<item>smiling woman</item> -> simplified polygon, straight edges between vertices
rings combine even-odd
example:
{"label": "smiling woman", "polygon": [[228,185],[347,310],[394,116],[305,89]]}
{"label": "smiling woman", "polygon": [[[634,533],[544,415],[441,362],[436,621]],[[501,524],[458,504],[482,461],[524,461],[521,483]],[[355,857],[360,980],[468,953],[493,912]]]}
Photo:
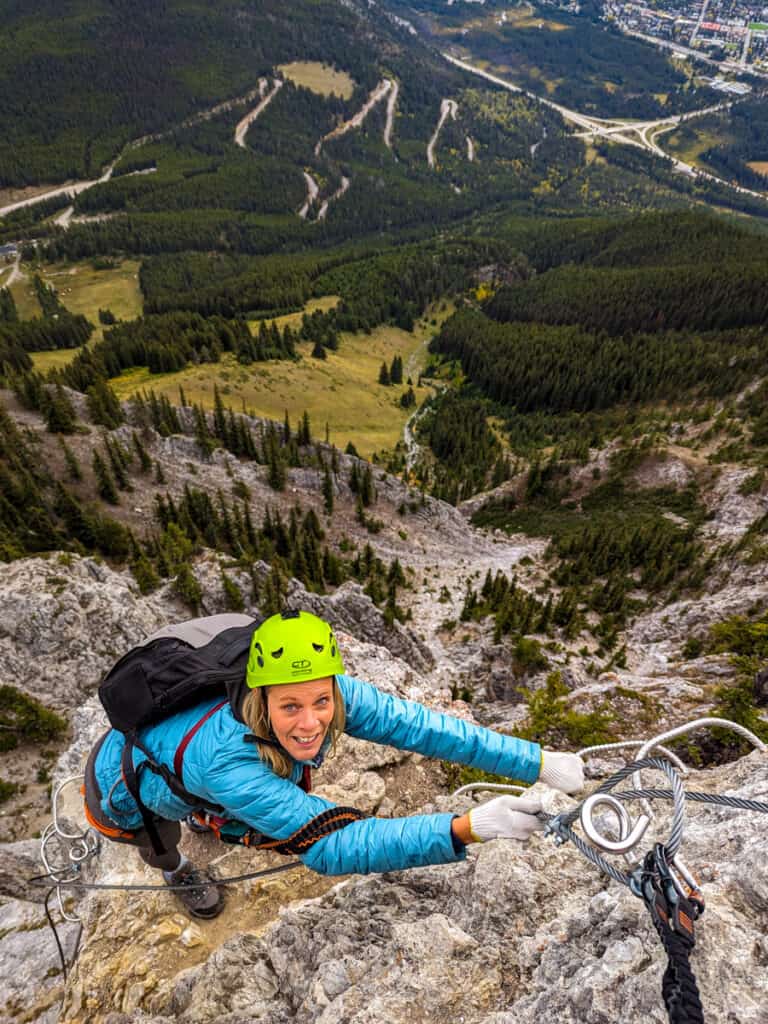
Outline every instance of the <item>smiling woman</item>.
{"label": "smiling woman", "polygon": [[[311,793],[311,769],[318,769],[341,733],[436,758],[447,759],[531,783],[539,779],[566,792],[578,791],[583,783],[582,760],[573,754],[542,752],[538,745],[506,736],[381,692],[370,684],[346,675],[334,630],[328,623],[305,611],[287,611],[265,620],[258,628],[247,616],[215,616],[172,627],[168,633],[201,650],[200,637],[218,639],[224,654],[252,630],[245,671],[240,670],[227,690],[228,700],[212,698],[143,729],[128,752],[140,781],[140,803],[126,784],[125,736],[113,728],[98,744],[86,766],[85,809],[91,824],[110,840],[136,846],[144,862],[161,870],[193,917],[215,917],[224,905],[214,879],[193,867],[178,851],[181,819],[196,831],[210,831],[223,840],[299,856],[311,870],[330,875],[387,871],[463,860],[467,843],[499,838],[524,840],[542,827],[539,798],[498,797],[462,816],[440,813],[391,819],[373,818],[354,808],[339,807]],[[156,843],[144,822],[148,818],[160,840]],[[154,769],[142,772],[152,751]]]}

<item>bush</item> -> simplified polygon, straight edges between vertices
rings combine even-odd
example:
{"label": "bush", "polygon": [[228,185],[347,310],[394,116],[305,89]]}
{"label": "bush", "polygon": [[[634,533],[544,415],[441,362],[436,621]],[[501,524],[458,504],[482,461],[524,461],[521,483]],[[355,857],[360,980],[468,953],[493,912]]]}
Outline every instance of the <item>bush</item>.
{"label": "bush", "polygon": [[554,672],[549,675],[543,688],[528,695],[528,720],[518,732],[519,737],[548,746],[578,748],[615,741],[616,737],[612,728],[612,717],[605,707],[585,714],[569,709],[564,698],[568,691],[559,672]]}
{"label": "bush", "polygon": [[62,735],[67,727],[66,721],[56,713],[48,709],[41,703],[9,685],[1,685],[0,690],[0,751],[15,749],[20,743],[27,742],[39,743],[52,740]]}

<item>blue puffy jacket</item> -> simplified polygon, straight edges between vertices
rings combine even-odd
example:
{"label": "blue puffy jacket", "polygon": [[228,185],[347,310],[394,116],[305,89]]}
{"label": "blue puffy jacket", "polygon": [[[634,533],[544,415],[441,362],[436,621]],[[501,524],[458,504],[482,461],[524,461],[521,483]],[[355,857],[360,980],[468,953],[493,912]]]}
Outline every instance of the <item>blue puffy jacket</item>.
{"label": "blue puffy jacket", "polygon": [[[305,792],[298,785],[304,766],[296,761],[291,779],[280,778],[260,757],[255,744],[243,741],[249,731],[226,703],[199,728],[185,749],[182,778],[186,788],[208,802],[224,807],[224,814],[276,839],[286,839],[311,819],[334,805],[327,800]],[[539,745],[506,736],[386,694],[352,676],[337,676],[346,711],[346,732],[352,736],[458,763],[532,783],[539,777],[541,754]],[[452,841],[450,812],[393,819],[373,818],[357,821],[316,842],[300,859],[313,870],[330,875],[393,870],[464,859],[465,849]],[[119,826],[128,829],[141,828],[141,816],[120,775],[124,735],[112,729],[102,745],[95,765],[96,777],[103,796],[102,811]],[[211,700],[139,731],[140,740],[159,762],[173,769],[174,754],[185,735],[217,701]],[[145,806],[163,818],[178,821],[190,813],[190,806],[172,794],[161,777],[144,770],[141,774],[140,794]],[[134,747],[134,763],[137,767],[145,756]]]}

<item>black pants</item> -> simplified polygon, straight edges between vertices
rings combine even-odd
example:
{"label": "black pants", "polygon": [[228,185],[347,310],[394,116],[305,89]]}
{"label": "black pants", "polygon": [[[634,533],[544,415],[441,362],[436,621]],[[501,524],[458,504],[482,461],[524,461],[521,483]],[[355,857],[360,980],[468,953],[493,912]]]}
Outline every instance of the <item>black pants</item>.
{"label": "black pants", "polygon": [[85,770],[84,800],[89,820],[103,836],[114,842],[122,843],[136,847],[142,860],[151,867],[167,871],[173,871],[179,866],[181,855],[177,848],[182,833],[179,822],[159,818],[155,819],[155,827],[166,851],[159,855],[154,851],[148,833],[143,826],[137,830],[123,830],[104,814],[101,808],[102,795],[95,776],[95,760],[107,734],[105,734],[96,745],[89,756]]}

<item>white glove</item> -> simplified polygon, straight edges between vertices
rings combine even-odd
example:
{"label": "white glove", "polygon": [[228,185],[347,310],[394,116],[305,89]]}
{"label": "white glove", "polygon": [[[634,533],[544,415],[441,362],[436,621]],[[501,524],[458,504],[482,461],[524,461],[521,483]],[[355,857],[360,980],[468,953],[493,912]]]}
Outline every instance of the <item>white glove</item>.
{"label": "white glove", "polygon": [[542,764],[539,779],[546,784],[567,794],[573,794],[581,791],[584,787],[584,765],[580,756],[572,753],[556,752],[544,750],[542,754]]}
{"label": "white glove", "polygon": [[482,842],[500,838],[515,839],[525,842],[533,832],[544,830],[544,822],[535,816],[541,809],[541,801],[535,797],[515,797],[508,795],[503,795],[487,802],[474,809],[469,813],[471,837],[473,841]]}

